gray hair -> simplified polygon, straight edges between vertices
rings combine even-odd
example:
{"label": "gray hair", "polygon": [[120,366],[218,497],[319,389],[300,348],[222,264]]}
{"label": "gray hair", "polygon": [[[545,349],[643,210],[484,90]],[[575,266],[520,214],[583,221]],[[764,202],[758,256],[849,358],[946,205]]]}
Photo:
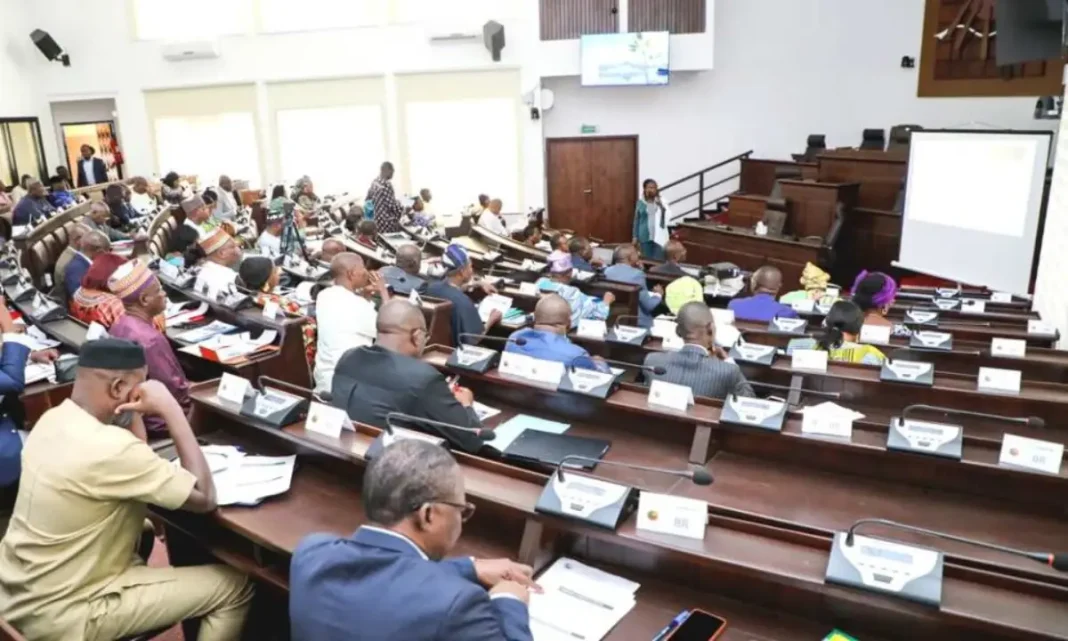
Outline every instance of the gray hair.
{"label": "gray hair", "polygon": [[421,263],[421,252],[417,246],[409,244],[401,247],[397,250],[395,258],[396,266],[409,273],[418,273]]}
{"label": "gray hair", "polygon": [[401,440],[387,447],[369,465],[363,477],[362,497],[365,513],[371,522],[388,526],[398,523],[425,503],[449,498],[457,483],[459,467],[452,455],[440,445],[418,440]]}

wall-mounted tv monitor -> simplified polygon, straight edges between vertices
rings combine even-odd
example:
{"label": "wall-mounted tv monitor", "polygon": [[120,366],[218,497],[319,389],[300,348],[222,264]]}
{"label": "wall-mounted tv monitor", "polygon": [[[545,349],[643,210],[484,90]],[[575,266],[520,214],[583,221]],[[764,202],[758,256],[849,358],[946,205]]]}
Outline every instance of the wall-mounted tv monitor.
{"label": "wall-mounted tv monitor", "polygon": [[584,35],[581,39],[581,81],[583,86],[622,86],[667,85],[669,81],[669,50],[670,34],[666,32],[642,32]]}

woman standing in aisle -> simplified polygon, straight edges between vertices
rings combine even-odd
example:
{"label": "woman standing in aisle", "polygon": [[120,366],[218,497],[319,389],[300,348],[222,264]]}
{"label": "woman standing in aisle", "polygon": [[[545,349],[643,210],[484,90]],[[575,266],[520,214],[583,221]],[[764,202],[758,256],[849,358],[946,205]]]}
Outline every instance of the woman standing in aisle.
{"label": "woman standing in aisle", "polygon": [[667,226],[670,219],[670,211],[660,198],[658,186],[655,180],[647,179],[642,184],[643,193],[636,206],[633,225],[633,243],[638,246],[643,257],[656,260],[663,260],[665,255],[664,249],[669,238]]}

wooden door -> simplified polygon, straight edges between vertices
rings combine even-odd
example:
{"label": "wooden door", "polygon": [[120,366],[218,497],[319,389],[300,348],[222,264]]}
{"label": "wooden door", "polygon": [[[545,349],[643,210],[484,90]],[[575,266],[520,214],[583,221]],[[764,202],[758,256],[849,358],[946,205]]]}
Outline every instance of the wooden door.
{"label": "wooden door", "polygon": [[637,136],[620,137],[548,139],[546,152],[549,220],[552,227],[574,230],[578,234],[611,242],[628,242],[632,233],[633,212],[639,189],[637,161]]}

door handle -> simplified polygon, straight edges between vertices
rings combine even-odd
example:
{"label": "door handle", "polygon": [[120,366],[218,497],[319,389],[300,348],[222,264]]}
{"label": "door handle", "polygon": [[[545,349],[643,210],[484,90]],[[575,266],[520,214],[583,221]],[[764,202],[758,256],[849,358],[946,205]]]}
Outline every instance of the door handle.
{"label": "door handle", "polygon": [[592,194],[593,189],[585,189],[583,194],[588,194],[586,195]]}

